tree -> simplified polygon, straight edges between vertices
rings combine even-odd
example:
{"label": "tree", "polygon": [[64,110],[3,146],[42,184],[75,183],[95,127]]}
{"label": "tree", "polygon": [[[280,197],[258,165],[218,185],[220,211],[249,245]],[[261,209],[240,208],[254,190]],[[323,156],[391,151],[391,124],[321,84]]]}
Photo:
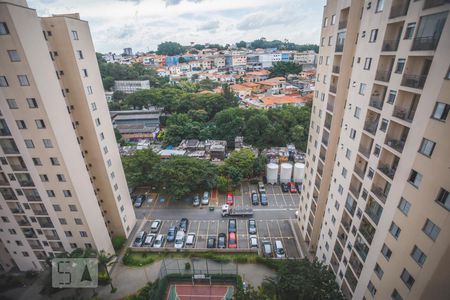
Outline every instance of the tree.
{"label": "tree", "polygon": [[176,55],[180,55],[184,53],[185,52],[185,48],[181,45],[178,43],[168,41],[170,42],[164,42],[158,45],[157,50],[157,54],[164,55],[172,56]]}
{"label": "tree", "polygon": [[155,180],[154,175],[152,171],[155,165],[159,164],[160,160],[159,156],[151,150],[147,149],[148,150],[137,150],[134,154],[130,156],[126,156],[122,157],[122,162],[124,169],[125,173],[129,186],[133,187],[142,186],[152,186],[155,184]]}
{"label": "tree", "polygon": [[297,74],[301,72],[302,70],[302,66],[293,62],[287,62],[279,61],[281,62],[277,62],[269,69],[270,73],[269,77],[287,77],[287,75],[292,74]]}
{"label": "tree", "polygon": [[230,184],[230,179],[229,179],[225,176],[221,175],[217,177],[217,187],[219,191],[219,192],[224,193],[228,192],[228,191]]}
{"label": "tree", "polygon": [[219,83],[215,82],[208,78],[205,79],[201,80],[200,80],[198,84],[200,90],[209,90],[211,91],[218,86],[219,86]]}
{"label": "tree", "polygon": [[125,100],[126,96],[127,95],[123,92],[121,91],[115,91],[112,96],[112,101],[117,102],[121,102]]}
{"label": "tree", "polygon": [[186,61],[186,59],[185,58],[181,56],[182,57],[179,57],[178,63],[185,63]]}
{"label": "tree", "polygon": [[249,178],[253,173],[255,161],[255,155],[251,149],[245,148],[238,151],[232,152],[230,156],[225,160],[225,169],[233,167],[240,171],[244,178]]}
{"label": "tree", "polygon": [[122,136],[120,132],[117,128],[114,128],[114,132],[116,140],[117,143],[122,146],[125,144],[125,141]]}
{"label": "tree", "polygon": [[198,122],[193,121],[189,115],[185,114],[181,114],[175,113],[168,118],[164,136],[164,145],[177,145],[184,139],[191,139],[198,138],[202,124]]}
{"label": "tree", "polygon": [[241,41],[237,43],[236,42],[236,47],[241,48],[245,48],[247,47],[247,43],[245,41]]}
{"label": "tree", "polygon": [[97,257],[99,269],[100,269],[105,272],[110,283],[111,291],[113,293],[116,289],[113,285],[111,277],[109,272],[108,267],[112,266],[116,261],[117,256],[108,254],[103,250],[99,252]]}
{"label": "tree", "polygon": [[288,260],[281,261],[275,277],[266,279],[263,283],[261,288],[264,295],[270,299],[285,300],[297,300],[316,299],[325,300],[330,299],[337,300],[344,299],[335,280],[335,275],[324,265],[318,261],[311,262],[305,258],[301,260]]}
{"label": "tree", "polygon": [[107,91],[111,91],[111,90],[114,86],[114,81],[115,81],[113,77],[112,76],[109,76],[102,78],[103,85],[105,90]]}

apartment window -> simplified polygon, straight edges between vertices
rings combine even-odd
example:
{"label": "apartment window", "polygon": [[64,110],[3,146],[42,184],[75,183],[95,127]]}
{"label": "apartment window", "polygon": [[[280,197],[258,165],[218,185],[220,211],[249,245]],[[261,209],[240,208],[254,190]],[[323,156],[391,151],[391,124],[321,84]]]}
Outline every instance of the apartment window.
{"label": "apartment window", "polygon": [[415,281],[415,280],[411,275],[406,269],[403,269],[403,271],[400,277],[405,284],[408,288],[409,290],[412,287]]}
{"label": "apartment window", "polygon": [[383,244],[381,251],[381,252],[386,259],[387,260],[389,261],[390,257],[391,259],[392,252],[388,247],[386,244]]}
{"label": "apartment window", "polygon": [[434,109],[432,116],[432,118],[437,120],[444,121],[446,120],[450,107],[450,105],[449,105],[445,103],[437,102]]}
{"label": "apartment window", "polygon": [[449,192],[446,190],[442,188],[441,188],[438,194],[436,201],[439,204],[443,206],[448,210],[450,211],[450,201]]}
{"label": "apartment window", "polygon": [[30,149],[35,148],[33,141],[30,139],[26,139],[24,140],[26,147]]}
{"label": "apartment window", "polygon": [[59,221],[61,225],[67,225],[67,222],[65,218],[59,218]]}
{"label": "apartment window", "polygon": [[401,231],[401,229],[393,222],[392,221],[389,231],[395,239],[398,239]]}
{"label": "apartment window", "polygon": [[59,207],[61,206],[57,204],[53,204],[53,209],[56,211],[62,211],[61,207]]}
{"label": "apartment window", "polygon": [[92,87],[91,86],[87,86],[87,91],[88,95],[89,95],[93,94]]}
{"label": "apartment window", "polygon": [[118,183],[114,184],[114,190],[117,191],[118,189],[118,185],[116,184]]}
{"label": "apartment window", "polygon": [[17,75],[17,76],[20,86],[30,86],[29,81],[26,75]]}
{"label": "apartment window", "polygon": [[9,34],[9,30],[6,23],[4,22],[0,22],[0,35],[7,35]]}
{"label": "apartment window", "polygon": [[327,82],[327,77],[325,74],[323,77],[323,83],[326,84]]}
{"label": "apartment window", "polygon": [[432,220],[427,219],[423,228],[422,229],[425,234],[431,239],[434,241],[436,240],[440,232],[440,228],[431,221]]}
{"label": "apartment window", "polygon": [[395,73],[400,74],[402,73],[405,65],[406,59],[398,59],[396,67]]}
{"label": "apartment window", "polygon": [[37,102],[35,98],[27,98],[26,101],[27,99],[28,107],[31,108],[36,108],[38,107]]}
{"label": "apartment window", "polygon": [[363,83],[360,83],[359,90],[359,94],[361,95],[365,95],[365,93],[367,85]]}
{"label": "apartment window", "polygon": [[115,178],[115,174],[116,173],[112,172],[110,174],[111,179],[114,179]]}
{"label": "apartment window", "polygon": [[48,182],[49,180],[48,181],[48,176],[45,174],[41,174],[39,175],[42,182]]}
{"label": "apartment window", "polygon": [[72,237],[73,235],[71,231],[64,231],[64,232],[67,238],[68,237]]}
{"label": "apartment window", "polygon": [[77,31],[73,30],[72,29],[72,34],[73,40],[79,40]]}
{"label": "apartment window", "polygon": [[43,139],[43,143],[45,148],[53,148],[53,147],[52,143],[50,139]]}
{"label": "apartment window", "polygon": [[42,162],[41,162],[40,158],[37,158],[36,157],[32,158],[32,159],[35,166],[42,166]]}
{"label": "apartment window", "polygon": [[388,104],[390,104],[394,103],[397,93],[398,92],[394,90],[390,90],[387,101]]}
{"label": "apartment window", "polygon": [[347,169],[345,168],[343,168],[341,174],[345,179],[347,175]]}
{"label": "apartment window", "polygon": [[386,132],[388,125],[388,120],[383,118],[381,122],[380,129],[381,131]]}
{"label": "apartment window", "polygon": [[62,174],[57,174],[57,178],[59,182],[65,182],[66,180],[64,175]]}
{"label": "apartment window", "polygon": [[96,126],[100,126],[101,124],[100,119],[98,118],[95,119]]}
{"label": "apartment window", "polygon": [[50,157],[51,164],[55,166],[58,165],[60,165],[58,158],[54,157]]}
{"label": "apartment window", "polygon": [[108,149],[107,146],[104,146],[103,148],[104,154],[107,154],[108,153]]}
{"label": "apartment window", "polygon": [[325,17],[323,23],[323,27],[326,27],[328,24],[328,19],[329,18]]}
{"label": "apartment window", "polygon": [[420,153],[426,156],[431,157],[432,154],[436,143],[432,141],[425,138],[423,138],[419,151]]}
{"label": "apartment window", "polygon": [[321,46],[324,46],[325,37],[322,37],[321,42]]}
{"label": "apartment window", "polygon": [[83,54],[81,50],[77,50],[76,54],[77,52],[77,58],[79,59],[83,59],[83,57],[84,59]]}
{"label": "apartment window", "polygon": [[449,68],[444,78],[444,79],[449,80],[450,78],[450,66]]}
{"label": "apartment window", "polygon": [[321,93],[321,101],[323,102],[325,97],[325,93]]}
{"label": "apartment window", "polygon": [[82,73],[84,77],[88,77],[88,74],[87,69],[82,69]]}
{"label": "apartment window", "polygon": [[340,184],[338,187],[338,192],[341,196],[343,192],[343,188]]}
{"label": "apartment window", "polygon": [[364,69],[365,70],[369,70],[371,66],[372,58],[365,58]]}
{"label": "apartment window", "polygon": [[376,5],[376,9],[375,11],[376,13],[381,12],[383,11],[384,7],[384,2],[386,1],[382,0],[378,0]]}
{"label": "apartment window", "polygon": [[406,216],[407,216],[411,207],[411,204],[407,200],[402,197],[400,200],[398,207],[399,210]]}
{"label": "apartment window", "polygon": [[373,297],[374,297],[377,291],[375,287],[371,281],[369,280],[367,288],[369,291],[369,292],[372,296]]}
{"label": "apartment window", "polygon": [[45,123],[42,119],[38,119],[40,120],[35,120],[36,125],[38,129],[42,129],[46,128]]}
{"label": "apartment window", "polygon": [[111,167],[112,163],[111,159],[108,159],[107,162],[108,167]]}
{"label": "apartment window", "polygon": [[64,197],[71,197],[72,195],[70,190],[63,190]]}
{"label": "apartment window", "polygon": [[331,220],[333,224],[335,224],[336,220],[335,216],[333,215]]}
{"label": "apartment window", "polygon": [[353,141],[355,138],[356,134],[356,130],[352,128],[350,131],[350,137]]}
{"label": "apartment window", "polygon": [[328,42],[328,46],[332,46],[332,40],[333,36],[330,36]]}
{"label": "apartment window", "polygon": [[25,121],[21,120],[16,120],[17,127],[20,129],[27,129],[27,127]]}
{"label": "apartment window", "polygon": [[404,39],[412,39],[414,32],[416,24],[415,22],[413,23],[408,23],[405,31]]}
{"label": "apartment window", "polygon": [[356,106],[355,108],[354,117],[358,119],[360,118],[361,112],[361,108]]}
{"label": "apartment window", "polygon": [[88,235],[87,236],[87,232],[83,231],[80,231],[80,236],[83,237],[87,237]]}
{"label": "apartment window", "polygon": [[328,56],[326,56],[326,65],[329,65],[330,61],[330,57]]}
{"label": "apartment window", "polygon": [[396,289],[394,289],[391,295],[391,298],[394,300],[403,300],[403,299]]}
{"label": "apartment window", "polygon": [[75,249],[78,248],[77,244],[75,243],[70,243],[71,248]]}
{"label": "apartment window", "polygon": [[102,131],[100,134],[100,139],[103,140],[104,140],[104,134]]}
{"label": "apartment window", "polygon": [[415,245],[410,255],[417,264],[422,267],[425,262],[425,261],[427,257],[422,250]]}
{"label": "apartment window", "polygon": [[95,111],[97,110],[97,107],[95,102],[92,102],[91,105],[92,110]]}
{"label": "apartment window", "polygon": [[22,241],[18,240],[15,241],[17,246],[23,246],[23,245]]}
{"label": "apartment window", "polygon": [[376,42],[377,37],[378,33],[378,29],[375,29],[371,30],[369,42],[372,43]]}
{"label": "apartment window", "polygon": [[414,170],[412,170],[409,176],[408,181],[410,183],[415,187],[418,188],[420,184],[422,179],[422,175],[421,174]]}
{"label": "apartment window", "polygon": [[332,15],[331,20],[331,21],[330,25],[334,25],[336,22],[336,15]]}
{"label": "apartment window", "polygon": [[86,243],[84,244],[86,249],[92,249],[93,248],[91,243]]}
{"label": "apartment window", "polygon": [[20,58],[17,51],[15,50],[9,50],[7,51],[11,62],[20,62]]}
{"label": "apartment window", "polygon": [[70,211],[74,212],[78,210],[77,209],[76,205],[68,205]]}
{"label": "apartment window", "polygon": [[18,107],[15,99],[6,99],[8,106],[11,109],[18,109]]}
{"label": "apartment window", "polygon": [[381,267],[380,267],[378,263],[377,262],[374,268],[374,272],[379,279],[381,280],[384,274],[384,272]]}
{"label": "apartment window", "polygon": [[17,234],[16,230],[12,229],[8,229],[9,233],[12,235],[13,235]]}
{"label": "apartment window", "polygon": [[74,221],[76,225],[83,225],[83,223],[81,219],[79,218],[74,218]]}
{"label": "apartment window", "polygon": [[8,87],[9,85],[7,80],[5,76],[0,76],[0,87]]}
{"label": "apartment window", "polygon": [[49,197],[55,197],[55,194],[53,190],[48,190],[46,191],[48,196]]}
{"label": "apartment window", "polygon": [[381,151],[381,146],[377,144],[374,146],[374,149],[373,154],[377,157],[378,157]]}
{"label": "apartment window", "polygon": [[351,157],[351,150],[347,148],[346,153],[346,155],[345,155],[347,159],[350,159]]}

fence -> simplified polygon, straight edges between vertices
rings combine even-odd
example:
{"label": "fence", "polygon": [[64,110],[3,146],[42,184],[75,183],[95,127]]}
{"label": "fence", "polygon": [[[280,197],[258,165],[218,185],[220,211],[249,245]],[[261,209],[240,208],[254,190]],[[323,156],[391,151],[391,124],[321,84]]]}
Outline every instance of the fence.
{"label": "fence", "polygon": [[214,260],[199,258],[187,258],[183,259],[162,259],[159,275],[160,278],[166,277],[168,275],[181,275],[184,277],[191,278],[195,275],[203,275],[212,276],[211,280],[219,279],[222,280],[228,276],[228,275],[232,275],[232,278],[236,278],[238,274],[238,265],[233,262],[226,262],[228,263],[214,261]]}

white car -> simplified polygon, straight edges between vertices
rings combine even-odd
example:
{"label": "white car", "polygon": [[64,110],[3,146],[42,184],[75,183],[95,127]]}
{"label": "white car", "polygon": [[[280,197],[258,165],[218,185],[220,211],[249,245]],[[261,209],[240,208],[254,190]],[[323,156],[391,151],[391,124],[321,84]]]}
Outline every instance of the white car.
{"label": "white car", "polygon": [[154,235],[156,234],[148,234],[145,239],[142,245],[142,247],[152,247],[153,244],[156,236]]}
{"label": "white car", "polygon": [[178,230],[175,240],[175,246],[174,244],[175,249],[182,249],[184,246],[185,238],[185,234],[181,229],[179,232]]}
{"label": "white car", "polygon": [[203,196],[201,202],[202,205],[208,205],[209,203],[209,192],[207,191],[206,190],[203,194]]}
{"label": "white car", "polygon": [[159,230],[161,226],[162,222],[161,220],[154,220],[151,225],[151,233],[157,233]]}
{"label": "white car", "polygon": [[196,234],[194,233],[188,233],[186,240],[186,246],[194,246],[195,244],[196,238]]}
{"label": "white car", "polygon": [[258,243],[257,236],[255,235],[250,235],[249,238],[249,248],[258,248]]}
{"label": "white car", "polygon": [[153,245],[154,248],[161,248],[163,246],[165,238],[163,234],[158,234],[156,237],[154,242]]}

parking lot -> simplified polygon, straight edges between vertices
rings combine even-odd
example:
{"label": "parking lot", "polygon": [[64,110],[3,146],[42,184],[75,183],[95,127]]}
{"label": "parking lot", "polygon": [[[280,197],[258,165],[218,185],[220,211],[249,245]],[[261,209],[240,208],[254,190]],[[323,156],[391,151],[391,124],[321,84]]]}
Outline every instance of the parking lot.
{"label": "parking lot", "polygon": [[[287,257],[293,258],[297,258],[301,257],[290,223],[289,219],[275,219],[273,220],[257,220],[257,232],[259,249],[263,240],[269,240],[273,246],[275,240],[282,241]],[[184,248],[189,248],[206,249],[207,236],[212,236],[216,237],[216,243],[219,232],[228,234],[228,218],[222,218],[217,220],[190,220],[189,227],[187,233],[196,233],[196,242],[194,246],[187,246]],[[237,219],[237,246],[241,249],[249,249],[248,219]],[[179,224],[179,220],[163,220],[159,233],[166,235],[170,226],[174,226]],[[153,219],[145,223],[141,229],[149,233]],[[165,241],[162,248],[174,248],[174,243]]]}

